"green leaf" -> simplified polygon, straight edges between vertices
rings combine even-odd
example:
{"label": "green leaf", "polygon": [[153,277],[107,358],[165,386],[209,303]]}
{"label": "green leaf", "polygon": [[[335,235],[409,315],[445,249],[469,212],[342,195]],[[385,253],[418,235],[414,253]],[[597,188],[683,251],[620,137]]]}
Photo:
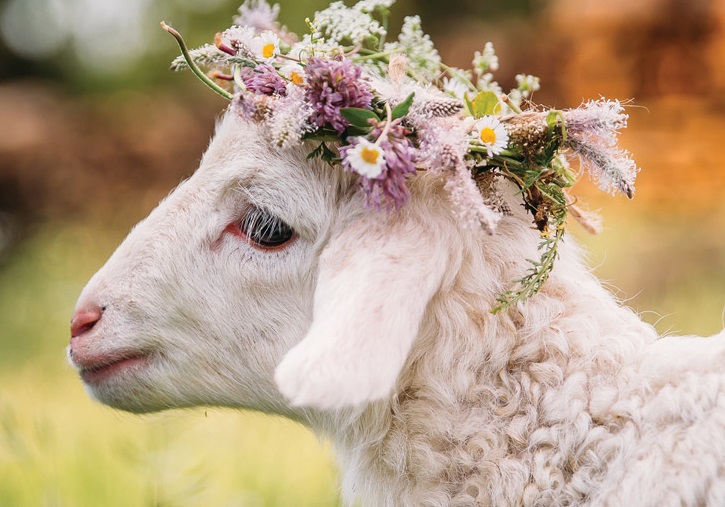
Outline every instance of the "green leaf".
{"label": "green leaf", "polygon": [[303,136],[303,139],[308,140],[318,141],[325,142],[339,142],[340,138],[335,134],[321,133],[316,133],[308,134]]}
{"label": "green leaf", "polygon": [[257,66],[257,63],[248,59],[242,57],[236,56],[230,56],[226,58],[226,62],[242,65],[240,66],[254,68]]}
{"label": "green leaf", "polygon": [[342,115],[351,125],[362,128],[366,128],[371,126],[369,122],[370,119],[374,119],[380,122],[380,119],[375,112],[366,109],[356,108],[341,108],[340,111]]}
{"label": "green leaf", "polygon": [[322,153],[320,158],[325,161],[331,164],[341,161],[341,160],[334,151],[333,151],[324,143],[322,143]]}
{"label": "green leaf", "polygon": [[474,107],[472,103],[468,97],[468,93],[464,93],[464,98],[466,106],[468,111],[471,116],[474,116]]}
{"label": "green leaf", "polygon": [[365,128],[353,126],[348,126],[345,131],[345,137],[365,136],[369,134],[373,127],[369,126]]}
{"label": "green leaf", "polygon": [[327,146],[325,142],[322,142],[306,156],[308,160],[318,158],[331,164],[335,164],[341,160],[334,151]]}
{"label": "green leaf", "polygon": [[558,110],[552,110],[546,115],[546,120],[547,128],[552,132],[560,122],[561,123],[562,137],[562,142],[566,144],[567,137],[567,133],[565,119],[562,111]]}
{"label": "green leaf", "polygon": [[321,156],[322,155],[324,143],[321,143],[307,155],[306,159],[308,160],[316,158]]}
{"label": "green leaf", "polygon": [[491,115],[499,113],[501,110],[501,104],[496,93],[492,91],[481,91],[476,95],[472,101],[466,100],[473,117],[477,119],[487,115]]}
{"label": "green leaf", "polygon": [[408,113],[411,106],[414,98],[415,92],[412,92],[408,97],[393,108],[392,113],[392,119],[402,118]]}

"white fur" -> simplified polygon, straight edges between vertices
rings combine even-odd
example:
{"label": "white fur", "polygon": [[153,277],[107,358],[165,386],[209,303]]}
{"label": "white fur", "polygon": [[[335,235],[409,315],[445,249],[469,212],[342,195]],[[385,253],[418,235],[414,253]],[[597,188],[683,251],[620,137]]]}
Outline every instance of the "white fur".
{"label": "white fur", "polygon": [[[725,334],[710,338],[658,338],[653,329],[608,294],[581,261],[576,247],[568,238],[551,279],[532,300],[495,316],[489,312],[498,294],[527,269],[526,258],[536,258],[537,234],[512,189],[506,189],[515,215],[504,219],[495,235],[459,228],[439,179],[423,174],[411,181],[412,199],[404,209],[393,213],[365,210],[354,188],[354,179],[335,168],[305,160],[306,149],[287,151],[270,148],[263,131],[228,112],[198,171],[136,228],[84,290],[77,308],[106,307],[101,321],[71,344],[71,360],[123,351],[148,354],[148,365],[124,371],[88,389],[101,402],[136,413],[203,404],[244,407],[283,414],[303,422],[333,441],[339,456],[346,502],[373,506],[566,505],[624,506],[723,505],[725,497]],[[251,203],[264,207],[292,226],[300,236],[288,248],[273,252],[259,250],[223,230]]]}

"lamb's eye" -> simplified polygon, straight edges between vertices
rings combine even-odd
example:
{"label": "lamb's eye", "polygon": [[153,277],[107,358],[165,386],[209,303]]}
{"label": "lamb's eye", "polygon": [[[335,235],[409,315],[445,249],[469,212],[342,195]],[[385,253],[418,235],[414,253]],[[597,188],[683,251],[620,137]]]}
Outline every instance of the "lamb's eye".
{"label": "lamb's eye", "polygon": [[264,210],[259,208],[251,208],[247,212],[239,224],[239,228],[248,241],[255,246],[264,248],[273,249],[281,247],[293,239],[295,235],[294,230],[288,225],[275,216]]}

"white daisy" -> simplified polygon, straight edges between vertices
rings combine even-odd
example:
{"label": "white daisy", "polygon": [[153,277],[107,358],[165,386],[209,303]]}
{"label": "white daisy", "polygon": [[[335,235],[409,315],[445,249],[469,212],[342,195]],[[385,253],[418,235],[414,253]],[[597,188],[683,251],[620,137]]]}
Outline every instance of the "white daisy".
{"label": "white daisy", "polygon": [[486,147],[489,156],[494,156],[499,154],[508,146],[509,137],[504,126],[499,120],[492,116],[485,116],[474,123],[474,132],[476,136],[476,140]]}
{"label": "white daisy", "polygon": [[266,31],[257,36],[252,39],[249,44],[249,48],[256,59],[263,61],[269,61],[275,58],[279,54],[280,50],[279,46],[280,40],[277,35],[270,31]]}
{"label": "white daisy", "polygon": [[304,68],[300,65],[296,63],[289,63],[282,66],[279,70],[280,74],[291,82],[297,85],[301,85],[304,84]]}
{"label": "white daisy", "polygon": [[380,176],[385,166],[385,160],[382,148],[361,137],[358,142],[354,147],[347,150],[345,158],[345,162],[357,173],[368,178],[374,179]]}

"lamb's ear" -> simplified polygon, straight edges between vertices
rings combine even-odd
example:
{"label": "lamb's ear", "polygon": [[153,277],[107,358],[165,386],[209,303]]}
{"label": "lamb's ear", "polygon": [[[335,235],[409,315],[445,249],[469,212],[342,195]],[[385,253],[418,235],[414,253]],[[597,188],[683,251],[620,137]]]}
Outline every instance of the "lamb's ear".
{"label": "lamb's ear", "polygon": [[434,231],[425,228],[412,217],[403,217],[401,212],[386,217],[382,214],[373,214],[355,223],[331,240],[320,259],[319,275],[314,299],[313,322],[305,338],[288,352],[276,369],[275,379],[280,390],[295,406],[309,406],[321,408],[338,408],[357,405],[389,396],[417,334],[427,305],[440,286],[447,263],[447,254],[438,244]]}

